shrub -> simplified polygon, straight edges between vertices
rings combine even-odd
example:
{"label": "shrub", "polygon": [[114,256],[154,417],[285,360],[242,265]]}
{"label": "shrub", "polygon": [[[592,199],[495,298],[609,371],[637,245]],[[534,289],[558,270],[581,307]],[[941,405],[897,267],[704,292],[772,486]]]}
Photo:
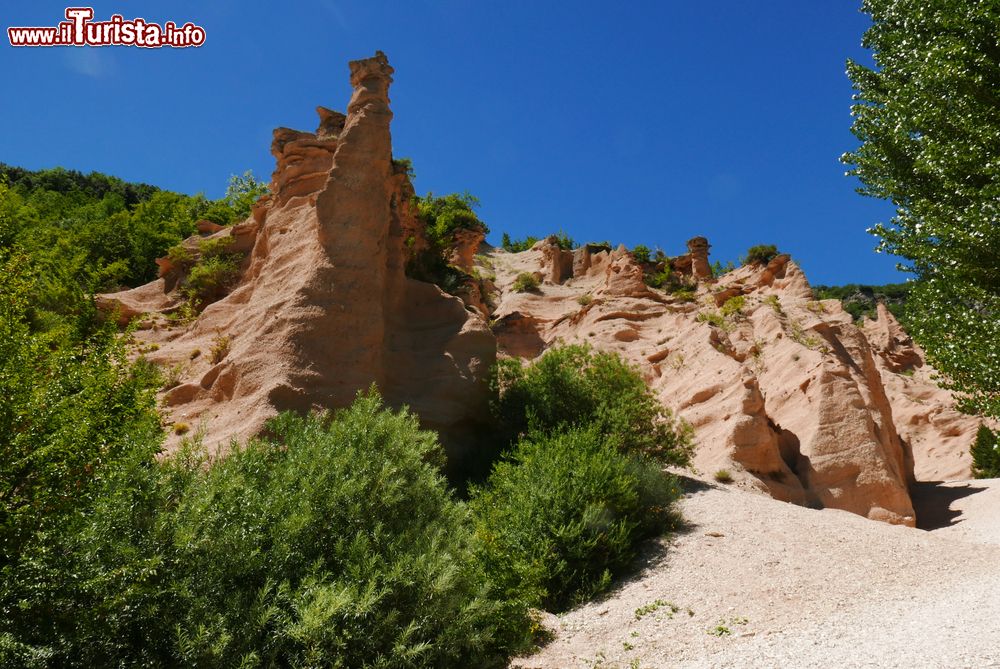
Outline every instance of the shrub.
{"label": "shrub", "polygon": [[233,237],[229,236],[221,236],[223,237],[203,239],[199,243],[199,249],[202,259],[225,255],[229,253],[234,241]]}
{"label": "shrub", "polygon": [[578,304],[582,306],[586,306],[592,303],[593,299],[592,295],[590,293],[586,293],[579,296],[576,300]]}
{"label": "shrub", "polygon": [[167,252],[167,258],[176,267],[184,269],[188,268],[194,261],[193,255],[186,247],[181,244],[177,244],[169,248]]}
{"label": "shrub", "polygon": [[620,452],[596,429],[577,428],[564,433],[548,435],[535,434],[520,443],[507,461],[497,464],[485,488],[472,488],[471,505],[477,519],[477,531],[482,543],[480,558],[496,584],[535,605],[558,612],[607,589],[612,576],[629,563],[640,541],[671,526],[670,504],[680,495],[675,480],[661,472],[658,464],[644,457]]}
{"label": "shrub", "polygon": [[684,302],[692,302],[696,301],[695,291],[690,288],[680,287],[682,288],[676,288],[672,293],[674,297]]}
{"label": "shrub", "polygon": [[421,198],[417,198],[417,208],[420,217],[426,225],[428,241],[440,250],[451,246],[453,233],[460,229],[478,230],[486,234],[490,229],[476,215],[475,210],[479,205],[479,199],[467,192],[462,194],[454,193],[441,197],[435,197],[432,192]]}
{"label": "shrub", "polygon": [[742,264],[747,265],[766,265],[779,254],[776,245],[756,245],[749,248]]}
{"label": "shrub", "polygon": [[467,509],[453,498],[435,464],[444,460],[433,433],[420,430],[415,415],[386,411],[375,392],[360,397],[350,409],[308,418],[285,414],[269,424],[272,439],[253,441],[206,470],[198,460],[173,463],[185,485],[172,518],[173,533],[184,567],[176,590],[190,599],[179,610],[177,637],[191,644],[177,643],[176,655],[184,665],[203,658],[210,665],[256,656],[282,666],[369,665],[375,657],[388,666],[481,666],[497,661],[496,652],[509,641],[496,636],[500,626],[523,634],[527,624],[524,614],[481,596],[482,575],[474,558],[475,545]]}
{"label": "shrub", "polygon": [[1000,441],[999,436],[983,424],[979,429],[975,440],[970,450],[973,458],[973,475],[977,478],[1000,478]]}
{"label": "shrub", "polygon": [[731,472],[727,469],[721,469],[716,471],[713,477],[715,481],[720,483],[727,484],[732,482],[733,478]]}
{"label": "shrub", "polygon": [[720,261],[716,260],[711,266],[712,273],[714,278],[718,278],[734,270],[736,265],[732,261],[728,261],[724,264]]}
{"label": "shrub", "polygon": [[724,317],[721,313],[713,312],[699,312],[696,317],[696,322],[705,322],[713,326],[721,328],[725,330],[729,325]]}
{"label": "shrub", "polygon": [[231,210],[235,221],[242,221],[250,215],[253,206],[261,196],[271,193],[266,182],[256,181],[251,170],[247,170],[242,176],[231,175],[223,201]]}
{"label": "shrub", "polygon": [[586,344],[551,348],[533,364],[525,367],[516,358],[498,361],[492,383],[496,396],[493,406],[494,413],[512,440],[529,431],[551,433],[569,428],[593,426],[611,445],[626,453],[643,453],[674,464],[688,464],[691,452],[691,429],[685,422],[675,418],[649,391],[639,372],[614,353],[595,352]]}
{"label": "shrub", "polygon": [[239,265],[240,261],[238,256],[225,255],[202,258],[191,270],[186,281],[186,289],[189,296],[194,302],[203,303],[215,299],[225,292],[239,276]]}
{"label": "shrub", "polygon": [[555,241],[561,250],[571,250],[576,247],[576,243],[564,230],[560,230],[552,237],[555,237]]}
{"label": "shrub", "polygon": [[721,308],[721,315],[726,318],[739,314],[745,305],[745,297],[741,295],[735,296],[728,298]]}
{"label": "shrub", "polygon": [[395,173],[405,173],[411,181],[416,177],[412,159],[407,157],[400,158],[393,158],[392,162]]}
{"label": "shrub", "polygon": [[[74,527],[57,581],[69,589],[43,594],[27,589],[37,606],[28,621],[22,604],[3,609],[16,612],[21,628],[0,621],[0,658],[45,657],[48,666],[373,666],[498,666],[524,646],[531,624],[522,600],[500,601],[488,597],[486,576],[476,559],[477,544],[469,509],[451,495],[436,465],[444,459],[433,433],[420,430],[415,415],[385,410],[374,391],[341,412],[304,417],[285,413],[268,424],[269,437],[234,446],[226,458],[212,460],[204,449],[190,445],[160,463],[150,455],[107,480],[101,502]],[[29,634],[2,634],[9,628]]]}
{"label": "shrub", "polygon": [[212,364],[218,364],[229,352],[231,344],[231,340],[229,336],[218,332],[213,338],[210,350]]}
{"label": "shrub", "polygon": [[535,274],[527,272],[521,272],[515,279],[512,285],[512,289],[516,292],[532,292],[537,290],[540,284],[539,280]]}
{"label": "shrub", "polygon": [[636,246],[632,250],[632,256],[635,261],[640,264],[650,263],[651,257],[651,250],[646,246],[641,244]]}
{"label": "shrub", "polygon": [[520,252],[528,250],[534,246],[540,239],[532,236],[528,236],[522,240],[512,240],[508,233],[503,233],[502,237],[501,246],[505,250],[512,253]]}

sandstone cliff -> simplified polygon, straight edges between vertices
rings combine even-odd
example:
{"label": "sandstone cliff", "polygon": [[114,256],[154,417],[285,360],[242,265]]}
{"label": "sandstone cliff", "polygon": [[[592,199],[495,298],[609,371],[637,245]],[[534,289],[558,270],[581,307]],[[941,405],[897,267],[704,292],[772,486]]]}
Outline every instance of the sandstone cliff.
{"label": "sandstone cliff", "polygon": [[[172,323],[161,317],[182,304],[168,261],[161,263],[161,279],[135,290],[99,297],[99,304],[129,316],[144,314],[138,335],[147,357],[174,376],[161,399],[170,421],[201,429],[211,445],[259,433],[264,421],[282,410],[338,407],[349,404],[357,392],[375,382],[390,405],[407,404],[420,415],[425,425],[442,431],[447,446],[460,443],[464,432],[487,414],[485,377],[495,358],[496,343],[484,319],[435,286],[408,278],[403,271],[407,256],[422,237],[421,224],[411,210],[412,188],[403,169],[394,168],[391,151],[389,93],[393,71],[381,51],[375,57],[350,63],[351,98],[345,115],[319,107],[320,125],[315,133],[278,128],[271,148],[277,162],[269,196],[259,201],[250,220],[231,228],[206,231],[205,240],[230,236],[246,254],[236,286],[220,300],[211,303],[189,324]],[[195,250],[204,239],[195,238],[185,243]]]}
{"label": "sandstone cliff", "polygon": [[[643,271],[624,248],[592,253],[585,246],[573,252],[559,251],[549,239],[522,253],[494,252],[491,262],[499,291],[495,328],[502,353],[531,358],[557,342],[586,342],[598,349],[617,351],[638,366],[661,401],[696,427],[696,466],[704,475],[728,468],[741,484],[793,503],[846,510],[874,519],[912,526],[915,514],[907,489],[914,480],[969,476],[967,451],[980,420],[957,412],[949,396],[931,381],[932,370],[890,314],[882,308],[877,321],[856,326],[837,300],[815,301],[806,277],[788,256],[779,256],[765,266],[742,267],[714,281],[706,275],[708,242],[698,237],[689,244],[689,252],[670,263],[688,289],[671,292],[649,288],[643,281]],[[538,271],[545,281],[536,293],[518,293],[510,289],[514,276],[525,271]]]}

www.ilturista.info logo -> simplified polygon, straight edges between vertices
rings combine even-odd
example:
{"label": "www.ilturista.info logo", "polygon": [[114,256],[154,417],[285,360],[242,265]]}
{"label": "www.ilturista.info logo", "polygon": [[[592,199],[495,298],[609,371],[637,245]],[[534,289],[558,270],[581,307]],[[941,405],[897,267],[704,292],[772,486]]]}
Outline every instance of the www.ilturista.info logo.
{"label": "www.ilturista.info logo", "polygon": [[66,21],[61,21],[56,27],[11,27],[7,29],[10,44],[15,47],[64,46],[135,46],[147,48],[170,47],[198,47],[205,43],[206,35],[205,29],[189,22],[179,26],[171,20],[160,26],[140,18],[125,20],[122,15],[115,14],[107,21],[92,21],[95,12],[89,7],[70,7],[65,10]]}

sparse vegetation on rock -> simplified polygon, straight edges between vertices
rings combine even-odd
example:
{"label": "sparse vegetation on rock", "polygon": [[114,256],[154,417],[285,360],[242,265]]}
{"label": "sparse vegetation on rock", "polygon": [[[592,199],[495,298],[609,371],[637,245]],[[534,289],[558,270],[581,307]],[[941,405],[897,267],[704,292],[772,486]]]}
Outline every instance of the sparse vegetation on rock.
{"label": "sparse vegetation on rock", "polygon": [[512,289],[516,292],[522,293],[535,291],[539,288],[540,284],[538,277],[533,273],[527,272],[519,273],[512,284]]}
{"label": "sparse vegetation on rock", "polygon": [[742,260],[741,264],[746,265],[766,265],[779,254],[776,245],[756,245],[749,248],[746,255]]}

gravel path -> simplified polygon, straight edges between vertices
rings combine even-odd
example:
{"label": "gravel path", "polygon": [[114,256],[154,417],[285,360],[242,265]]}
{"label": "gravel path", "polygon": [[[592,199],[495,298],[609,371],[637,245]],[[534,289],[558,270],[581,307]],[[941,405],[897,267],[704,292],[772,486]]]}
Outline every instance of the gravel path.
{"label": "gravel path", "polygon": [[932,530],[910,529],[873,522],[846,512],[809,510],[736,489],[701,482],[681,503],[689,528],[649,550],[645,568],[604,599],[547,621],[557,638],[537,654],[514,661],[514,668],[618,667],[1000,667],[1000,480],[925,485],[915,493]]}

